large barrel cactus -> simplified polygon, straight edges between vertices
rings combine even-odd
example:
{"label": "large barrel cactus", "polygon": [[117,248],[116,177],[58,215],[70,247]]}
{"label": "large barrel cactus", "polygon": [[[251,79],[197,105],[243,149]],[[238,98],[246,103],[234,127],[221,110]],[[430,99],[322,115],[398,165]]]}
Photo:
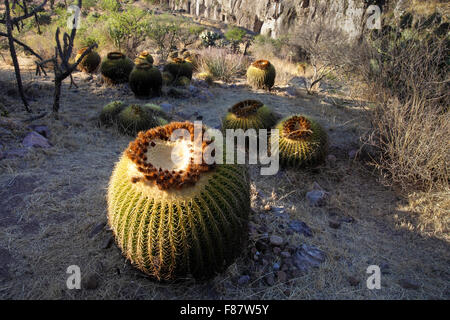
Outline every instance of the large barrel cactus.
{"label": "large barrel cactus", "polygon": [[[196,278],[207,278],[223,270],[239,255],[241,246],[247,233],[246,229],[250,207],[248,174],[244,166],[232,165],[209,165],[205,163],[194,163],[193,144],[199,142],[198,149],[204,151],[212,141],[202,141],[202,130],[194,136],[194,124],[187,122],[175,122],[162,127],[158,127],[139,134],[122,155],[113,172],[109,184],[107,197],[108,209],[108,223],[122,252],[138,269],[159,280],[172,280],[192,276]],[[176,129],[185,130],[186,135],[182,138],[173,141],[169,138]]]}
{"label": "large barrel cactus", "polygon": [[147,62],[141,62],[135,66],[129,77],[129,81],[130,87],[134,94],[138,97],[159,96],[161,92],[161,89],[163,81],[161,73],[158,68],[154,67]]}
{"label": "large barrel cactus", "polygon": [[[323,160],[326,155],[328,146],[328,139],[327,134],[321,126],[315,121],[303,115],[297,115],[283,119],[276,127],[279,131],[279,150],[280,162],[283,166],[296,167],[303,167],[309,165],[314,165]],[[274,139],[273,135],[270,139]],[[272,150],[273,152],[277,150]]]}
{"label": "large barrel cactus", "polygon": [[270,62],[266,60],[257,60],[251,64],[247,71],[247,80],[250,86],[257,89],[263,89],[270,90],[273,86],[275,82],[276,75],[276,71],[274,66]]}
{"label": "large barrel cactus", "polygon": [[[88,73],[94,73],[97,69],[101,61],[101,57],[96,51],[92,51],[84,57],[79,64],[78,67],[79,70]],[[76,62],[81,56],[88,48],[89,47],[84,47],[79,50],[78,51],[75,59]]]}
{"label": "large barrel cactus", "polygon": [[181,58],[173,58],[171,62],[170,62],[164,67],[164,71],[169,72],[175,78],[184,77],[182,76],[189,78],[187,79],[192,79],[193,69],[193,68],[192,64]]}
{"label": "large barrel cactus", "polygon": [[254,129],[268,129],[275,125],[276,119],[269,107],[265,106],[262,102],[255,100],[246,100],[238,103],[232,106],[227,114],[223,120],[222,125],[222,129],[241,129],[245,130],[253,128]]}
{"label": "large barrel cactus", "polygon": [[107,83],[113,84],[117,84],[124,83],[128,82],[130,73],[132,72],[134,65],[133,61],[120,52],[112,52],[107,54],[107,56],[102,63],[100,69],[102,75],[104,79]]}

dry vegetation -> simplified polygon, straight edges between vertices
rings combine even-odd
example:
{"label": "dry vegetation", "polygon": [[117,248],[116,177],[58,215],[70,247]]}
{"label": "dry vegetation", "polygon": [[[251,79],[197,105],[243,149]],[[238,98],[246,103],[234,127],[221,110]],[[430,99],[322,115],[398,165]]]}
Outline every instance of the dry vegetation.
{"label": "dry vegetation", "polygon": [[[0,249],[0,258],[9,263],[0,266],[0,299],[13,299],[275,299],[450,299],[449,275],[450,215],[450,154],[448,148],[450,137],[448,64],[443,69],[442,60],[448,50],[448,42],[435,38],[430,44],[418,34],[405,33],[395,41],[387,34],[344,50],[339,36],[320,26],[312,26],[291,38],[274,40],[259,36],[254,40],[247,57],[226,47],[206,48],[191,39],[208,25],[199,25],[183,18],[161,15],[153,26],[164,25],[173,32],[173,38],[153,33],[135,46],[129,38],[119,46],[128,53],[151,47],[157,63],[163,64],[171,46],[189,43],[190,49],[198,53],[198,72],[210,75],[217,83],[208,88],[212,96],[205,101],[194,98],[176,99],[168,96],[152,99],[151,103],[172,103],[175,107],[174,116],[193,121],[200,115],[208,126],[217,127],[230,106],[243,99],[257,99],[272,107],[281,117],[303,112],[317,119],[326,128],[331,140],[330,152],[335,158],[315,168],[301,171],[284,170],[274,177],[260,177],[258,166],[251,169],[253,222],[263,226],[265,233],[249,235],[243,254],[226,272],[207,282],[187,281],[171,284],[153,282],[126,262],[115,245],[110,246],[111,231],[97,227],[106,221],[106,189],[113,165],[132,137],[121,136],[112,128],[98,128],[97,119],[101,107],[112,100],[142,103],[134,98],[127,86],[109,87],[102,83],[99,75],[74,74],[79,87],[69,89],[69,81],[63,83],[62,109],[59,121],[48,116],[35,122],[50,127],[52,149],[31,149],[24,157],[0,160],[0,202],[2,217],[0,221]],[[264,280],[267,270],[263,270],[246,285],[239,285],[236,280],[253,266],[251,250],[265,234],[282,234],[292,243],[315,245],[326,253],[328,260],[319,268],[268,287]],[[20,102],[14,94],[13,74],[5,51],[0,52],[0,118],[25,119]],[[33,98],[32,105],[37,112],[48,111],[51,105],[51,78],[34,76],[30,59],[22,52],[20,58],[28,95]],[[245,70],[252,59],[269,59],[277,68],[277,82],[272,93],[250,90],[245,84]],[[85,10],[88,28],[79,32],[77,46],[85,45],[83,40],[94,40],[99,44],[101,54],[119,47],[108,32],[109,20],[96,16],[94,9]],[[85,274],[96,274],[100,280],[99,289],[74,291],[65,289],[66,267],[72,264],[78,264]],[[313,230],[314,238],[285,234],[283,218],[263,209],[265,204],[286,208],[289,218],[303,220]],[[32,27],[21,36],[45,58],[53,54],[54,21],[38,35]],[[381,265],[383,271],[382,290],[369,291],[365,285],[366,269],[369,264]],[[304,196],[316,183],[329,192],[329,199],[324,207],[309,207]],[[28,131],[26,127],[10,129],[0,140],[0,148],[16,148]],[[415,9],[424,15],[435,11],[423,1],[413,1]],[[336,229],[329,224],[337,219],[348,219]],[[402,284],[406,280],[418,287],[408,290]],[[85,36],[92,26],[97,25],[91,39]],[[170,29],[181,20],[186,28]],[[349,153],[359,149],[359,156],[349,158]],[[295,87],[299,78],[307,86]],[[215,30],[224,26],[211,23]],[[331,38],[335,46],[327,46]],[[63,15],[58,23],[66,22]],[[294,94],[287,91],[294,87]]]}

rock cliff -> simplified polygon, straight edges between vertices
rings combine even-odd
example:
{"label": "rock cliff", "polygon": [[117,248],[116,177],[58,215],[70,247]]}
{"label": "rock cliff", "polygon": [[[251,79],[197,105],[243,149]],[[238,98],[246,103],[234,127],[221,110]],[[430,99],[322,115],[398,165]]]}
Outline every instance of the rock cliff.
{"label": "rock cliff", "polygon": [[382,0],[371,1],[367,0],[165,0],[167,5],[173,10],[184,10],[188,13],[193,15],[240,26],[261,34],[268,35],[274,38],[293,33],[298,25],[305,22],[321,19],[330,27],[339,29],[346,33],[351,38],[356,38],[364,31],[367,15],[366,10],[370,4],[379,5],[381,9],[388,1]]}

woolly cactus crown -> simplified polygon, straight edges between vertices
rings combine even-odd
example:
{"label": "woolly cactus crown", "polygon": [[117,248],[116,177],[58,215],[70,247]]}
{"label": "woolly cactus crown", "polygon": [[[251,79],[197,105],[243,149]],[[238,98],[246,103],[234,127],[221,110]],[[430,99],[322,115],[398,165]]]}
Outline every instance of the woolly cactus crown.
{"label": "woolly cactus crown", "polygon": [[265,105],[261,102],[256,100],[246,100],[238,103],[232,106],[229,111],[238,117],[246,117],[252,114],[256,114],[259,108],[263,107]]}
{"label": "woolly cactus crown", "polygon": [[262,70],[267,70],[270,66],[271,65],[269,61],[261,59],[262,60],[258,60],[252,63],[252,66]]}
{"label": "woolly cactus crown", "polygon": [[[155,184],[159,189],[164,190],[172,188],[180,189],[189,185],[194,185],[200,178],[201,173],[208,171],[215,166],[203,163],[199,164],[194,164],[194,124],[186,122],[175,122],[163,127],[158,127],[150,130],[144,133],[140,132],[136,140],[130,144],[126,152],[127,157],[136,165],[138,173],[132,177],[132,182],[144,181]],[[170,141],[170,138],[173,132],[179,129],[183,129],[189,132],[190,140]],[[174,148],[178,148],[179,153],[175,163],[170,160]],[[202,142],[202,155],[204,150],[212,141]],[[205,128],[201,128],[204,134]]]}
{"label": "woolly cactus crown", "polygon": [[110,60],[114,60],[125,59],[125,55],[123,53],[119,52],[111,52],[107,54],[107,58]]}
{"label": "woolly cactus crown", "polygon": [[283,135],[287,138],[294,140],[301,140],[306,138],[312,135],[311,124],[310,120],[303,116],[294,116],[283,123]]}

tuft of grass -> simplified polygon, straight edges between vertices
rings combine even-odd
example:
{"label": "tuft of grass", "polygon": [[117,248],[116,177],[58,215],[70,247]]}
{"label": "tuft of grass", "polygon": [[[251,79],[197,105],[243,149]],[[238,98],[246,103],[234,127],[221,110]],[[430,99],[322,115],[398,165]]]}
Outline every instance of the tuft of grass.
{"label": "tuft of grass", "polygon": [[210,48],[199,51],[199,69],[202,74],[204,72],[211,75],[216,80],[221,80],[225,82],[231,82],[235,77],[244,75],[250,62],[247,57],[240,55],[230,53],[224,49]]}

